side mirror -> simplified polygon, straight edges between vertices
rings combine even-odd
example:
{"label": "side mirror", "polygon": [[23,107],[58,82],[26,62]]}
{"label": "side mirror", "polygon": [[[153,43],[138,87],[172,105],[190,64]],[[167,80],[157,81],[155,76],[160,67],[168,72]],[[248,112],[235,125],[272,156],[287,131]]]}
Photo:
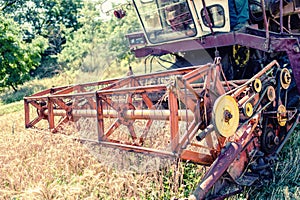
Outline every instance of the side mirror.
{"label": "side mirror", "polygon": [[115,17],[119,19],[121,19],[126,16],[126,11],[121,9],[117,10],[116,10],[113,12]]}
{"label": "side mirror", "polygon": [[[224,8],[220,5],[212,5],[207,7],[207,12],[211,21],[212,25],[212,28],[220,28],[224,26],[225,26],[225,19]],[[209,25],[205,17],[205,10],[203,9],[202,8],[201,13],[202,19],[204,23],[205,26],[209,26]]]}

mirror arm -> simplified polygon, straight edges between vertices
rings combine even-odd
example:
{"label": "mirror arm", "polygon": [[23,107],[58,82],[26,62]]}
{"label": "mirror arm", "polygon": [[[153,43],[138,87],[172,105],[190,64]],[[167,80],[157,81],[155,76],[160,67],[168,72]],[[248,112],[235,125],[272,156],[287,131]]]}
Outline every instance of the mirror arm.
{"label": "mirror arm", "polygon": [[205,14],[205,18],[208,23],[210,30],[212,34],[213,36],[214,34],[214,32],[212,27],[211,18],[209,16],[206,5],[205,0],[202,0],[202,2]]}

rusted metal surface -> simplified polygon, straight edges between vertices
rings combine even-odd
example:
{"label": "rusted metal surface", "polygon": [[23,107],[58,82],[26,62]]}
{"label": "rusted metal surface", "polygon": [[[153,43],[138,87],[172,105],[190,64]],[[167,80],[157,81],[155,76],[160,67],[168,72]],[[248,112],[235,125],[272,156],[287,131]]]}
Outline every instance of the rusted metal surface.
{"label": "rusted metal surface", "polygon": [[[53,132],[61,131],[70,122],[75,123],[79,131],[94,132],[93,136],[79,138],[83,141],[130,151],[158,156],[177,158],[190,161],[210,167],[194,194],[197,199],[205,198],[209,193],[212,197],[222,191],[223,183],[217,190],[212,186],[217,184],[226,173],[233,182],[237,182],[241,184],[252,183],[254,179],[241,181],[243,174],[249,170],[250,161],[255,151],[260,148],[259,138],[265,138],[268,142],[270,136],[261,128],[263,123],[267,123],[277,129],[277,135],[283,129],[290,133],[295,127],[294,123],[296,118],[297,111],[286,107],[282,94],[289,88],[288,76],[280,76],[282,80],[277,80],[278,74],[285,74],[286,70],[281,68],[275,59],[250,79],[226,81],[222,75],[222,67],[217,63],[151,74],[125,77],[126,78],[65,87],[60,87],[40,92],[33,96],[24,98],[25,124],[27,128],[38,126],[42,121],[46,121],[49,129]],[[279,125],[274,124],[270,119],[277,118]],[[281,107],[279,116],[277,107]],[[278,138],[285,141],[285,138]],[[273,88],[278,88],[276,92]],[[36,113],[32,112],[36,108]]]}
{"label": "rusted metal surface", "polygon": [[[137,145],[136,140],[140,142],[141,147],[153,125],[153,121],[167,121],[169,129],[168,131],[170,143],[170,152],[176,153],[178,152],[182,153],[182,145],[186,146],[189,144],[188,140],[192,140],[196,134],[202,121],[208,113],[199,110],[197,104],[201,104],[203,98],[199,95],[214,85],[223,89],[224,81],[215,82],[210,78],[212,71],[216,71],[216,65],[212,64],[201,66],[151,74],[147,75],[135,76],[109,81],[94,83],[90,83],[86,85],[63,87],[53,93],[48,90],[24,99],[26,117],[25,118],[25,124],[26,128],[35,126],[41,121],[47,120],[50,131],[56,132],[69,121],[77,122],[79,118],[92,118],[97,119],[98,141],[114,141],[109,139],[120,126],[127,128],[131,136],[132,145]],[[144,120],[144,127],[140,131],[142,134],[135,133],[133,125],[137,120]],[[183,159],[198,160],[197,156],[200,152],[189,153],[184,150]],[[37,116],[31,119],[30,108],[37,109]],[[88,91],[84,88],[92,86],[96,86],[102,88],[94,91]],[[237,86],[242,84],[246,81],[231,81],[231,85]],[[185,123],[187,127],[185,131],[179,130],[179,123]],[[106,124],[106,119],[114,120],[108,127]],[[160,103],[166,98],[167,105],[161,106]],[[150,84],[144,83],[147,78]],[[213,145],[211,141],[206,143]],[[155,80],[150,79],[155,76]],[[207,160],[203,162],[207,164]]]}
{"label": "rusted metal surface", "polygon": [[253,26],[246,27],[236,32],[232,32],[213,35],[204,37],[205,38],[182,41],[178,41],[170,43],[142,47],[137,49],[132,49],[137,57],[144,57],[148,55],[163,55],[176,52],[180,52],[197,50],[228,46],[235,45],[240,45],[244,46],[265,52],[284,52],[288,55],[291,66],[295,74],[295,78],[299,92],[300,90],[300,81],[298,77],[300,77],[300,68],[298,64],[300,59],[300,43],[299,45],[300,38],[300,34],[293,34],[292,38],[291,35],[272,32],[268,30],[269,25],[266,23],[267,31],[258,29]]}

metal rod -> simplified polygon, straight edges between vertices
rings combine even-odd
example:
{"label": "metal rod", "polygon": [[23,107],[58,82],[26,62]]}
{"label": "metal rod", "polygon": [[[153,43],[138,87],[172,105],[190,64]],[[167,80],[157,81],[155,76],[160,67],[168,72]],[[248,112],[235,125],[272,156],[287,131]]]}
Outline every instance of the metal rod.
{"label": "metal rod", "polygon": [[[184,134],[180,139],[180,141],[177,148],[179,152],[186,148],[188,144],[190,144],[195,135],[199,129],[200,125],[200,123],[196,124],[195,121],[193,121],[188,128]],[[180,148],[182,149],[179,149]]]}
{"label": "metal rod", "polygon": [[[126,119],[134,119],[132,120],[140,119],[150,120],[148,119],[156,120],[169,120],[170,116],[170,110],[128,110],[121,114]],[[97,111],[95,110],[72,110],[72,113],[73,117],[88,117],[92,118],[97,116]],[[178,119],[181,121],[192,121],[194,118],[194,114],[192,111],[183,109],[184,110],[178,110]],[[117,111],[113,110],[103,110],[103,117],[106,118],[118,118],[119,114]],[[55,109],[53,112],[54,116],[64,116],[66,115],[66,111],[62,109],[58,109],[60,110]],[[44,115],[48,116],[48,111],[47,108],[44,112]],[[188,114],[186,117],[186,112],[188,112]]]}
{"label": "metal rod", "polygon": [[24,105],[25,119],[25,127],[27,128],[30,122],[30,113],[29,104],[27,100],[25,98],[24,100]]}
{"label": "metal rod", "polygon": [[281,143],[277,150],[276,149],[276,154],[278,154],[280,152],[284,145],[286,143],[290,136],[293,132],[296,127],[299,123],[300,118],[300,114],[298,114],[297,118],[293,125],[290,129],[288,133],[284,139]]}
{"label": "metal rod", "polygon": [[151,85],[147,86],[141,86],[135,87],[121,88],[106,90],[101,90],[97,92],[100,95],[112,95],[123,94],[127,94],[131,92],[132,93],[143,93],[147,91],[152,92],[158,92],[165,91],[166,89],[166,85]]}
{"label": "metal rod", "polygon": [[185,149],[181,154],[179,154],[181,159],[183,160],[190,161],[194,162],[199,164],[208,166],[212,164],[213,162],[214,161],[212,156],[210,155]]}
{"label": "metal rod", "polygon": [[230,165],[241,151],[242,147],[239,143],[232,142],[227,145],[214,162],[209,169],[202,181],[197,187],[193,195],[198,199],[204,199],[205,196],[209,190],[214,184],[223,174]]}
{"label": "metal rod", "polygon": [[209,26],[210,30],[212,34],[213,36],[214,34],[214,33],[212,25],[211,18],[210,17],[207,9],[208,9],[206,5],[205,0],[202,0],[203,7],[205,12],[205,18]]}
{"label": "metal rod", "polygon": [[199,141],[199,142],[203,140],[206,136],[214,130],[214,126],[215,125],[211,124],[208,126],[203,130],[196,136],[197,141]]}
{"label": "metal rod", "polygon": [[170,115],[169,119],[170,123],[171,147],[173,152],[176,152],[176,148],[179,142],[179,138],[178,129],[179,131],[178,123],[179,119],[178,112],[178,104],[176,95],[174,94],[172,90],[169,90],[169,101]]}
{"label": "metal rod", "polygon": [[261,0],[260,3],[261,1],[261,5],[263,14],[264,24],[266,31],[267,47],[269,46],[269,26],[267,17],[266,13],[265,4],[265,0]]}
{"label": "metal rod", "polygon": [[52,128],[53,130],[55,126],[54,121],[54,114],[53,110],[54,111],[53,107],[53,103],[51,99],[49,97],[48,99],[48,106],[47,104],[48,110],[48,117],[49,127],[50,131]]}
{"label": "metal rod", "polygon": [[[93,91],[91,92],[86,92],[80,93],[68,94],[52,95],[50,96],[53,98],[69,98],[67,97],[71,98],[79,96],[82,96],[86,98],[87,97],[95,96],[95,92]],[[32,100],[42,100],[46,101],[48,98],[49,94],[42,96],[34,96],[26,97],[23,99]]]}
{"label": "metal rod", "polygon": [[[171,157],[177,157],[177,155],[171,152],[167,151],[158,150],[149,148],[136,146],[124,144],[111,142],[100,141],[88,139],[81,138],[78,140],[85,142],[96,143],[94,144],[101,145],[111,147],[117,147],[124,150],[129,150],[135,152],[149,154],[164,156]],[[73,138],[76,139],[78,138]]]}
{"label": "metal rod", "polygon": [[96,95],[96,102],[97,102],[96,106],[96,110],[97,122],[98,122],[97,124],[98,140],[99,141],[101,141],[104,135],[104,129],[103,112],[103,107],[102,100],[98,97],[100,96]]}
{"label": "metal rod", "polygon": [[280,0],[280,32],[282,35],[283,31],[283,0]]}
{"label": "metal rod", "polygon": [[184,160],[188,160],[199,163],[203,165],[209,165],[213,162],[213,158],[209,155],[197,152],[194,152],[189,150],[185,150],[179,155],[175,153],[167,151],[165,151],[154,149],[143,147],[117,143],[111,142],[99,141],[81,138],[79,140],[83,142],[88,142],[93,143],[96,145],[100,145],[110,147],[116,147],[123,150],[135,152],[144,154],[149,155],[153,155],[167,157],[171,157],[175,158],[179,157]]}

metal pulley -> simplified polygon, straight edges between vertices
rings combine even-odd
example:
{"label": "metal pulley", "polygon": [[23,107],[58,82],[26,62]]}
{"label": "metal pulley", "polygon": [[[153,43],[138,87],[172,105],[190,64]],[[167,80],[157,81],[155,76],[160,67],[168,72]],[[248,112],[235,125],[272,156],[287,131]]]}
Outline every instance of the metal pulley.
{"label": "metal pulley", "polygon": [[253,114],[253,105],[249,102],[247,102],[243,107],[243,114],[247,117],[251,117]]}
{"label": "metal pulley", "polygon": [[283,89],[288,89],[289,85],[290,87],[291,81],[291,76],[290,71],[286,68],[285,68],[281,70],[280,77],[280,82]]}
{"label": "metal pulley", "polygon": [[273,86],[268,86],[267,91],[267,97],[270,102],[273,102],[276,98],[276,94],[275,90]]}
{"label": "metal pulley", "polygon": [[286,108],[284,105],[280,105],[277,110],[277,120],[279,125],[281,126],[285,126],[287,121],[287,115],[286,117],[287,113]]}
{"label": "metal pulley", "polygon": [[229,137],[233,135],[236,131],[238,127],[239,121],[239,110],[238,105],[236,101],[233,97],[228,95],[226,95],[219,97],[215,102],[213,108],[213,113],[212,117],[213,123],[216,129],[219,134],[225,137]]}
{"label": "metal pulley", "polygon": [[262,85],[261,80],[256,78],[253,82],[252,85],[253,90],[258,93],[262,90]]}

